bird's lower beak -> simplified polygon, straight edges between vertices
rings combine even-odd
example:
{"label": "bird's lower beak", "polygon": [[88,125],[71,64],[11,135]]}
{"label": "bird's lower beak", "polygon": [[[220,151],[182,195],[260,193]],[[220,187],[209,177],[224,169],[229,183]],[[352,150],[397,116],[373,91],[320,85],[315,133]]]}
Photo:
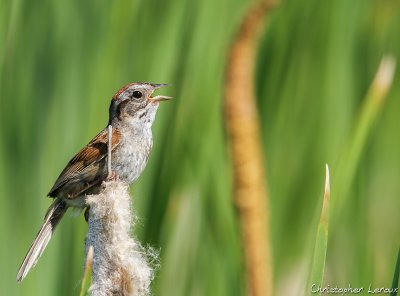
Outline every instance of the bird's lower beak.
{"label": "bird's lower beak", "polygon": [[154,97],[150,97],[149,100],[153,102],[157,102],[164,101],[172,99],[172,97],[160,95],[158,95]]}

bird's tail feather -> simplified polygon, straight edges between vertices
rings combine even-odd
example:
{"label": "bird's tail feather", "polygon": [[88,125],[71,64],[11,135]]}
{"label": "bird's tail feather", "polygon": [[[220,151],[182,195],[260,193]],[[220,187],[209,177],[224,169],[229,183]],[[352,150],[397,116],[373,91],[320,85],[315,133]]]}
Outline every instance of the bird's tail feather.
{"label": "bird's tail feather", "polygon": [[21,282],[26,276],[30,270],[30,269],[34,267],[49,242],[56,227],[66,211],[68,207],[66,203],[60,199],[56,199],[49,208],[44,218],[44,222],[31,246],[22,263],[17,275],[17,283]]}

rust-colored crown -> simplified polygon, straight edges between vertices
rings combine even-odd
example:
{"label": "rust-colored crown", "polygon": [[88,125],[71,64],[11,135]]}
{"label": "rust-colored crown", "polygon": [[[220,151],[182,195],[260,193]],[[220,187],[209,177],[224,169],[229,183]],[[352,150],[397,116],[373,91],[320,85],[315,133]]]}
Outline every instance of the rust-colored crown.
{"label": "rust-colored crown", "polygon": [[135,84],[139,84],[134,82],[132,83],[127,84],[117,91],[112,98],[114,100],[118,98],[120,94],[124,92],[126,89]]}

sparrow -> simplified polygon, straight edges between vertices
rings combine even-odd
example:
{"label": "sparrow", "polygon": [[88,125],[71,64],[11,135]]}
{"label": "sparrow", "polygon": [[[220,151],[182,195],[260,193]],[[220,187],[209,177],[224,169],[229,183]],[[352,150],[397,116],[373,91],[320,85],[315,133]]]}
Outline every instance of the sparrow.
{"label": "sparrow", "polygon": [[[17,282],[21,282],[35,265],[42,254],[53,234],[55,229],[67,210],[71,207],[83,209],[87,208],[84,196],[99,193],[101,189],[101,185],[108,177],[108,142],[111,147],[111,167],[113,176],[128,184],[133,183],[141,174],[146,166],[153,143],[151,128],[160,102],[172,98],[167,96],[152,96],[153,92],[168,84],[154,84],[146,83],[131,83],[119,89],[112,98],[109,110],[109,120],[106,127],[70,160],[55,182],[48,194],[54,200],[47,211],[42,225],[21,265],[17,275]],[[110,138],[107,134],[111,129]],[[87,213],[86,209],[85,218]]]}

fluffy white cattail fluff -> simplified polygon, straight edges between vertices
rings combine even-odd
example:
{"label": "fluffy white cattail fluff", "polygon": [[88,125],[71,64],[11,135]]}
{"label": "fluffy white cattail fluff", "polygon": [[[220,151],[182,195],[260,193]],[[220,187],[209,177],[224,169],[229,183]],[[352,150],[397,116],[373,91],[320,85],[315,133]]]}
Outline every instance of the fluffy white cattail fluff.
{"label": "fluffy white cattail fluff", "polygon": [[88,231],[85,242],[85,254],[87,254],[90,246],[93,246],[93,258],[92,275],[93,281],[89,291],[92,296],[107,296],[111,295],[136,296],[150,295],[150,284],[153,278],[153,270],[149,265],[147,260],[149,255],[154,256],[144,249],[131,235],[134,219],[132,212],[131,199],[128,190],[128,186],[121,182],[113,181],[103,183],[103,188],[99,195],[92,195],[87,197],[87,203],[90,207],[88,223]]}

